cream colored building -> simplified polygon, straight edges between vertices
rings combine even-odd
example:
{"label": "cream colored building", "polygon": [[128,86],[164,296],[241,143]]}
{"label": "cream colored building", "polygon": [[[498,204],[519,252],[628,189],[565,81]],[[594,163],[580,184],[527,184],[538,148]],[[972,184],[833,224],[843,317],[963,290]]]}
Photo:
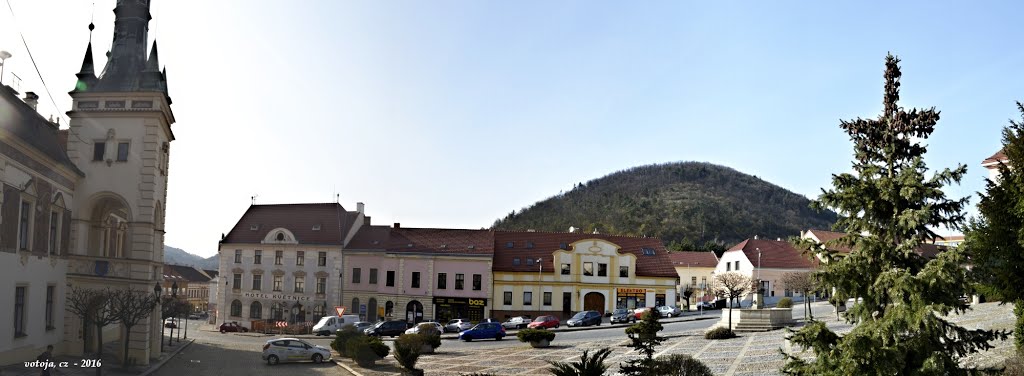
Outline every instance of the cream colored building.
{"label": "cream colored building", "polygon": [[[49,345],[54,345],[56,354],[80,355],[98,348],[94,327],[82,327],[80,320],[65,309],[66,298],[72,288],[132,288],[151,292],[161,281],[164,221],[170,142],[175,140],[170,126],[175,122],[165,78],[159,63],[155,41],[150,50],[147,32],[150,17],[148,1],[119,1],[116,9],[115,36],[102,75],[97,77],[90,43],[74,88],[71,92],[70,128],[61,130],[34,111],[39,96],[29,95],[22,102],[8,88],[0,87],[0,130],[0,180],[4,181],[0,217],[0,274],[9,292],[1,295],[6,309],[0,312],[0,364],[11,364],[33,359]],[[128,341],[130,362],[145,365],[159,353],[160,319],[141,321],[129,334],[116,324],[104,329],[104,341]]]}
{"label": "cream colored building", "polygon": [[596,310],[603,313],[619,308],[651,307],[677,301],[676,290],[678,276],[660,239],[575,233],[516,232],[496,231],[493,267],[494,279],[491,316],[500,320],[510,316],[527,315],[554,315],[566,321],[574,313],[585,310]]}
{"label": "cream colored building", "polygon": [[677,306],[685,310],[687,301],[684,297],[685,290],[689,288],[695,289],[689,301],[690,304],[695,306],[699,301],[714,301],[715,297],[713,292],[714,272],[718,263],[718,257],[712,251],[703,251],[699,252],[670,252],[669,257],[679,277],[679,296]]}

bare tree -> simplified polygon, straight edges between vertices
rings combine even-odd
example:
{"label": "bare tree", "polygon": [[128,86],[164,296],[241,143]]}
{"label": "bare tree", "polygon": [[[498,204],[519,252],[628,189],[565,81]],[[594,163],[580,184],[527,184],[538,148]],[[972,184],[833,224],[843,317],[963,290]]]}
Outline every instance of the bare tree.
{"label": "bare tree", "polygon": [[687,307],[686,305],[686,310],[689,311],[690,309],[691,304],[690,299],[696,292],[696,287],[688,285],[682,289],[681,294],[684,298],[686,301]]}
{"label": "bare tree", "polygon": [[782,280],[787,289],[801,292],[804,298],[803,301],[803,305],[806,319],[813,320],[813,313],[811,312],[810,301],[808,297],[811,293],[817,289],[815,281],[812,272],[792,272],[784,274]]}
{"label": "bare tree", "polygon": [[[181,307],[180,300],[175,297],[167,296],[163,296],[161,302],[161,314],[162,322],[169,318],[177,317],[180,313]],[[170,336],[173,337],[173,329],[175,328],[170,328]],[[163,343],[161,340],[161,348],[163,347]],[[170,339],[167,344],[170,345]]]}
{"label": "bare tree", "polygon": [[[751,278],[738,272],[728,272],[715,276],[716,286],[716,295],[730,299],[730,302],[734,301],[753,290],[753,283]],[[728,323],[731,331],[731,316],[732,304],[729,304]]]}
{"label": "bare tree", "polygon": [[152,292],[141,290],[136,290],[129,287],[128,289],[114,291],[110,302],[113,309],[113,314],[124,327],[126,332],[122,365],[128,366],[128,359],[129,339],[132,328],[151,315],[157,303],[157,298]]}
{"label": "bare tree", "polygon": [[[114,324],[119,322],[119,318],[115,315],[115,311],[111,302],[115,292],[108,288],[100,290],[96,289],[81,288],[73,287],[66,304],[69,311],[81,318],[86,325],[92,325],[96,327],[97,344],[96,359],[102,359],[103,353],[103,327]],[[102,375],[102,367],[96,367],[96,375]],[[91,339],[85,338],[86,343]]]}

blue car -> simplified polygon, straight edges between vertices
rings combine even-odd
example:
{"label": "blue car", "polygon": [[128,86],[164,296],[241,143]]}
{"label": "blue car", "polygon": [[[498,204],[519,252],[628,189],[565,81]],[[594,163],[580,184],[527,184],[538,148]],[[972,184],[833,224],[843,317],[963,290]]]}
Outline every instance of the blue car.
{"label": "blue car", "polygon": [[487,322],[478,324],[470,329],[460,332],[459,339],[469,342],[475,339],[493,338],[496,340],[500,340],[507,335],[504,328],[500,323],[492,322]]}

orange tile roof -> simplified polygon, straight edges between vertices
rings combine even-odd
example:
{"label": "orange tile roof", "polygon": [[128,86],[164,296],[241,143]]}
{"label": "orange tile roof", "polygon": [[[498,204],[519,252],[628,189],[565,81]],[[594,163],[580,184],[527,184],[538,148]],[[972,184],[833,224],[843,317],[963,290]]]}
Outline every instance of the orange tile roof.
{"label": "orange tile roof", "polygon": [[804,254],[787,241],[772,240],[764,239],[747,239],[729,249],[726,253],[733,252],[743,252],[749,261],[756,267],[765,268],[788,269],[812,269],[818,267],[818,261],[816,257],[808,256]]}
{"label": "orange tile roof", "polygon": [[[345,236],[353,225],[358,216],[358,212],[348,212],[339,203],[312,203],[304,204],[251,205],[221,243],[261,243],[270,230],[281,227],[290,230],[299,244],[309,244],[326,245],[331,244],[342,245]],[[315,225],[319,225],[319,230],[313,230]],[[251,230],[255,225],[256,231]]]}
{"label": "orange tile roof", "polygon": [[714,252],[708,251],[693,252],[687,251],[682,252],[669,252],[669,258],[674,266],[705,267],[715,268],[718,263],[718,259]]}
{"label": "orange tile roof", "polygon": [[[677,277],[668,252],[659,238],[616,236],[600,234],[544,232],[516,231],[494,231],[495,244],[493,266],[493,271],[522,272],[537,272],[542,269],[547,272],[555,272],[552,256],[554,252],[577,241],[587,239],[601,239],[618,245],[621,253],[632,253],[637,257],[635,275],[649,277]],[[514,265],[513,258],[524,260],[528,258],[541,259],[541,265],[528,265],[522,260],[519,265]],[[654,255],[645,255],[643,251],[644,247],[654,250]],[[513,248],[506,247],[511,241]]]}
{"label": "orange tile roof", "polygon": [[1008,159],[1003,150],[1003,148],[996,152],[996,153],[982,161],[982,165],[986,165],[995,164],[999,162],[1004,162],[1004,163],[1008,161]]}

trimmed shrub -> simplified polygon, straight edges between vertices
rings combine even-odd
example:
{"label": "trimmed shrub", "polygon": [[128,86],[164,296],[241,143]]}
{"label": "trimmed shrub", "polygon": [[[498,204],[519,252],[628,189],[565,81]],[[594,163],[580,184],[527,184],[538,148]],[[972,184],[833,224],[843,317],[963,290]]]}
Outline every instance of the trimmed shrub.
{"label": "trimmed shrub", "polygon": [[727,339],[731,338],[736,337],[735,333],[731,329],[724,327],[717,327],[705,333],[705,339]]}
{"label": "trimmed shrub", "polygon": [[399,338],[395,340],[394,345],[395,350],[394,357],[399,364],[406,370],[405,373],[409,375],[422,375],[423,371],[415,368],[416,363],[420,355],[421,349],[426,342],[424,334],[402,334]]}
{"label": "trimmed shrub", "polygon": [[441,344],[441,333],[439,332],[434,324],[426,323],[422,323],[418,325],[419,335],[423,336],[423,341],[428,344],[434,349],[438,348]]}
{"label": "trimmed shrub", "polygon": [[386,345],[377,337],[372,337],[362,336],[349,339],[345,347],[347,356],[351,357],[360,367],[370,367],[374,365],[376,361],[385,357],[390,352],[390,348]]}
{"label": "trimmed shrub", "polygon": [[519,330],[517,334],[517,338],[522,342],[539,342],[543,340],[551,341],[555,338],[556,334],[554,332],[544,329],[528,329]]}
{"label": "trimmed shrub", "polygon": [[775,307],[780,308],[792,308],[793,306],[793,301],[792,299],[788,297],[783,297],[785,298],[780,299]]}
{"label": "trimmed shrub", "polygon": [[349,339],[361,336],[363,335],[357,331],[354,326],[346,326],[337,332],[336,338],[331,343],[331,348],[345,358],[346,354],[346,345]]}
{"label": "trimmed shrub", "polygon": [[713,376],[712,372],[708,367],[698,360],[686,354],[676,354],[657,358],[655,362],[655,366],[652,375],[675,376]]}

